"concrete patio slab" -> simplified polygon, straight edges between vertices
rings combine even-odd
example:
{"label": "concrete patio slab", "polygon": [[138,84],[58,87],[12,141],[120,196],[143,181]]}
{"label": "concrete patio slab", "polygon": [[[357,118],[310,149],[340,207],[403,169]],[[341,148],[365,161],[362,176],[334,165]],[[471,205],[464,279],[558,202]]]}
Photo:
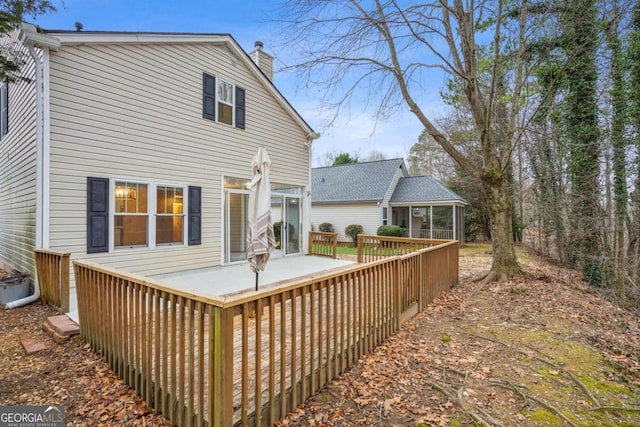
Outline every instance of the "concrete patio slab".
{"label": "concrete patio slab", "polygon": [[[200,295],[213,298],[255,289],[255,275],[251,270],[247,262],[237,264],[194,270],[189,270],[153,276],[151,278],[167,286]],[[329,258],[317,256],[294,255],[271,258],[263,271],[259,273],[259,289],[284,281],[304,276],[317,275],[333,269],[339,268],[354,264],[354,261]],[[77,308],[76,290],[73,286],[70,290],[70,309],[68,316],[74,321],[79,323]]]}

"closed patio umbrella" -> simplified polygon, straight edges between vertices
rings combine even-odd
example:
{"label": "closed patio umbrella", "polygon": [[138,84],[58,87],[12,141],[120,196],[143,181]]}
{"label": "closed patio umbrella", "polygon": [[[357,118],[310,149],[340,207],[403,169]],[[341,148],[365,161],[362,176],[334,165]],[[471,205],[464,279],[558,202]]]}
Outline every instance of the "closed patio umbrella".
{"label": "closed patio umbrella", "polygon": [[255,282],[256,292],[258,289],[258,277],[259,271],[264,270],[271,253],[275,247],[275,241],[273,227],[271,220],[271,200],[269,174],[269,170],[271,163],[265,147],[259,147],[252,162],[253,176],[250,186],[248,217],[248,260],[252,271],[255,272]]}

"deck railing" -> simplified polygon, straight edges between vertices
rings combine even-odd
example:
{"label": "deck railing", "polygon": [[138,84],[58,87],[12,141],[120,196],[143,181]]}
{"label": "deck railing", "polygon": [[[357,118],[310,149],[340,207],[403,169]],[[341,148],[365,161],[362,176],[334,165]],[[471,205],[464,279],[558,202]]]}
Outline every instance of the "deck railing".
{"label": "deck railing", "polygon": [[70,254],[55,251],[40,249],[35,249],[34,253],[38,284],[40,288],[40,299],[42,303],[51,305],[57,308],[60,312],[64,313],[69,312]]}
{"label": "deck railing", "polygon": [[326,256],[336,258],[337,256],[337,233],[322,232],[316,231],[311,231],[309,234],[309,243],[308,254],[311,255]]}
{"label": "deck railing", "polygon": [[444,243],[449,242],[448,240],[413,238],[388,237],[382,236],[358,234],[357,253],[359,263],[368,262],[393,256],[399,256]]}
{"label": "deck railing", "polygon": [[86,261],[74,261],[82,338],[107,360],[114,371],[138,392],[152,407],[161,412],[173,423],[186,426],[272,425],[371,350],[396,330],[411,315],[425,307],[438,293],[447,289],[458,281],[458,242],[447,242],[408,254],[343,268],[319,278],[292,281],[256,292],[246,292],[215,299],[194,295],[143,277],[131,275]]}

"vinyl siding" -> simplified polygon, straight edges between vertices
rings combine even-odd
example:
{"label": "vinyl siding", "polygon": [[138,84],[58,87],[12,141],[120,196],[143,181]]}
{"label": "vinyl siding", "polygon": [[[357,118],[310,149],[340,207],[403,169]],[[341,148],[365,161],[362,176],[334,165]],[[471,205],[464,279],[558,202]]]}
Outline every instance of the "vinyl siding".
{"label": "vinyl siding", "polygon": [[379,224],[382,225],[382,219],[383,221],[382,212],[382,208],[384,207],[388,208],[387,215],[387,224],[391,224],[391,209],[389,205],[389,202],[397,186],[399,180],[403,177],[407,176],[405,169],[401,166],[396,172],[384,197],[380,205],[379,218]]}
{"label": "vinyl siding", "polygon": [[[36,156],[35,133],[35,73],[31,58],[24,47],[18,48],[26,61],[21,74],[29,78],[31,82],[20,81],[9,84],[9,131],[0,141],[0,267],[8,268],[12,267],[35,276],[35,267],[33,253],[36,237]],[[7,37],[0,42],[5,46],[10,42],[16,47],[19,43],[16,37]]]}
{"label": "vinyl siding", "polygon": [[[72,259],[85,258],[138,274],[152,275],[188,269],[220,265],[222,261],[222,243],[223,175],[249,179],[251,175],[251,161],[258,146],[265,146],[272,161],[271,181],[307,187],[309,177],[309,161],[305,130],[299,126],[248,67],[223,46],[208,44],[121,44],[104,45],[63,46],[51,55],[51,207],[50,248],[72,253]],[[107,177],[185,185],[202,186],[202,245],[186,247],[164,247],[121,250],[106,254],[86,254],[86,176]],[[246,89],[246,130],[202,118],[202,72],[210,74]]]}
{"label": "vinyl siding", "polygon": [[314,229],[318,231],[320,223],[329,222],[333,224],[335,230],[338,234],[338,240],[342,242],[351,242],[351,238],[344,233],[346,226],[353,224],[358,224],[362,226],[365,234],[377,234],[377,229],[381,224],[381,211],[377,203],[361,203],[357,204],[313,204],[312,209],[312,224]]}

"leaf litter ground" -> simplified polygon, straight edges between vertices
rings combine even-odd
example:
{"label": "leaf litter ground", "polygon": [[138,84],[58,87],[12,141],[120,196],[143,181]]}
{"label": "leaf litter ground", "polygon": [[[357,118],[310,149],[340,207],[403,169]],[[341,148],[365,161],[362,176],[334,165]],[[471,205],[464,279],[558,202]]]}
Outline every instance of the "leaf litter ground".
{"label": "leaf litter ground", "polygon": [[[482,285],[472,280],[487,272],[490,265],[490,247],[486,245],[469,245],[461,251],[459,285],[437,298],[429,308],[415,317],[370,354],[277,424],[289,426],[457,426],[476,425],[531,426],[563,425],[574,426],[640,426],[640,323],[637,317],[605,301],[574,272],[555,267],[522,250],[519,257],[528,275],[505,283]],[[41,327],[47,316],[57,313],[37,303],[17,309],[0,311],[0,405],[64,405],[69,425],[171,425],[163,417],[155,413],[129,388],[77,336],[61,346],[52,342],[49,350],[27,356],[19,343],[19,336],[26,333],[35,339],[48,340]]]}

